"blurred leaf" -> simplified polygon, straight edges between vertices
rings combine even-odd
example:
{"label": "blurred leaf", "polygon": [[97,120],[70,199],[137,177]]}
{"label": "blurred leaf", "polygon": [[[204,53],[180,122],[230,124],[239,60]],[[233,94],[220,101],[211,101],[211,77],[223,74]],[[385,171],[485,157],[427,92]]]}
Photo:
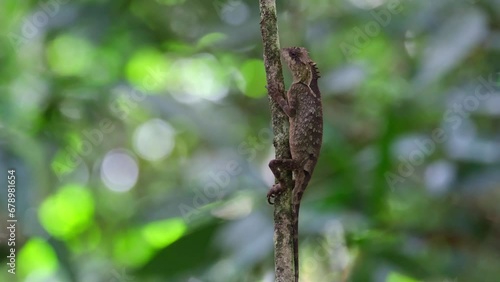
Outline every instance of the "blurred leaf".
{"label": "blurred leaf", "polygon": [[90,42],[83,38],[68,34],[57,36],[50,44],[47,49],[47,59],[52,71],[62,76],[84,76],[89,74],[93,63],[95,60],[95,50]]}
{"label": "blurred leaf", "polygon": [[40,208],[39,215],[41,223],[48,232],[53,236],[62,239],[68,239],[78,234],[87,228],[92,222],[94,210],[94,203],[92,195],[87,188],[74,184],[63,186],[57,193],[47,198],[42,204]]}
{"label": "blurred leaf", "polygon": [[208,34],[207,34],[201,38],[200,38],[198,42],[198,46],[199,48],[203,48],[211,46],[216,44],[226,39],[226,35],[221,33],[210,33]]}
{"label": "blurred leaf", "polygon": [[153,246],[159,248],[163,248],[169,245],[177,240],[182,237],[185,232],[186,232],[187,226],[181,218],[173,218],[167,220],[149,223],[142,229],[142,233],[146,241]]}
{"label": "blurred leaf", "polygon": [[164,5],[171,6],[182,4],[187,0],[156,0],[156,2],[157,2]]}
{"label": "blurred leaf", "polygon": [[457,13],[451,13],[444,25],[440,26],[429,45],[424,52],[419,73],[416,79],[419,82],[425,84],[439,78],[465,59],[477,44],[483,40],[487,33],[486,17],[482,12],[474,8],[469,8]]}
{"label": "blurred leaf", "polygon": [[115,261],[128,267],[136,267],[140,266],[144,264],[150,259],[154,252],[153,247],[149,243],[144,240],[144,238],[139,229],[130,229],[120,233],[116,235],[113,241],[113,253]]}
{"label": "blurred leaf", "polygon": [[388,277],[387,280],[387,282],[419,282],[419,280],[416,280],[412,278],[396,272],[391,272]]}
{"label": "blurred leaf", "polygon": [[220,251],[215,248],[212,244],[214,236],[221,224],[212,223],[190,232],[184,236],[157,253],[144,267],[138,270],[138,275],[162,277],[162,281],[184,273],[189,273],[193,274],[192,271],[206,265],[213,263],[217,258]]}
{"label": "blurred leaf", "polygon": [[19,274],[22,276],[26,276],[31,273],[38,273],[38,275],[45,275],[53,273],[58,270],[58,262],[56,254],[52,248],[47,242],[42,239],[37,237],[33,237],[23,245],[19,252],[17,264],[19,268]]}
{"label": "blurred leaf", "polygon": [[253,98],[258,98],[262,97],[266,95],[266,76],[263,61],[261,60],[252,59],[246,61],[241,68],[241,74],[243,75],[243,79],[238,85],[241,91],[246,95]]}
{"label": "blurred leaf", "polygon": [[147,90],[149,92],[155,92],[164,90],[167,86],[167,77],[171,70],[170,62],[167,57],[166,57],[158,51],[151,47],[150,47],[137,50],[127,64],[126,71],[127,79],[138,88]]}

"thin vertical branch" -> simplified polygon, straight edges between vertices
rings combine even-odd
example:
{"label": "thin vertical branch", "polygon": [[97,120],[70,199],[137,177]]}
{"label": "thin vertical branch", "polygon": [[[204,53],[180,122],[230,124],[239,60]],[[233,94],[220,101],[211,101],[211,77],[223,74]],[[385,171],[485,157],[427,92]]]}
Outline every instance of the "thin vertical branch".
{"label": "thin vertical branch", "polygon": [[[279,107],[272,98],[272,95],[284,95],[284,83],[281,63],[280,58],[280,48],[277,23],[276,5],[274,0],[260,0],[261,27],[261,31],[263,42],[263,53],[272,119],[272,124],[274,135],[274,142],[276,159],[287,159],[291,158],[289,147],[289,126],[287,116],[281,111]],[[275,208],[274,217],[275,227],[274,236],[275,258],[275,282],[287,282],[294,281],[292,226],[293,221],[291,207],[291,189],[286,189],[275,201]],[[291,172],[283,173],[284,181],[287,187],[292,187],[293,183]]]}

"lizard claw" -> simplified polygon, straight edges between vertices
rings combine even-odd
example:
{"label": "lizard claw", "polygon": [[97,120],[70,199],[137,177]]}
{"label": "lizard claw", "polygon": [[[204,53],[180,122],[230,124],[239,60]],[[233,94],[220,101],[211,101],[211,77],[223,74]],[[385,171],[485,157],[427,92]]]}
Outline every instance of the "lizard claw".
{"label": "lizard claw", "polygon": [[274,199],[276,195],[270,191],[267,195],[267,200],[270,205],[274,205]]}
{"label": "lizard claw", "polygon": [[269,204],[272,205],[274,205],[274,198],[278,195],[280,194],[281,190],[281,185],[279,184],[275,184],[269,191],[267,195],[267,199]]}

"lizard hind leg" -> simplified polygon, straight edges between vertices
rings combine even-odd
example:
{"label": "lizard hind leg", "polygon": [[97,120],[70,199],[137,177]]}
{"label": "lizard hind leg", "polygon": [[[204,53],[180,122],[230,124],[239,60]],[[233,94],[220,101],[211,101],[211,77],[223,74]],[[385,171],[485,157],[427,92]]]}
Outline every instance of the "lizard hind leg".
{"label": "lizard hind leg", "polygon": [[299,167],[301,165],[292,159],[275,159],[270,161],[269,166],[275,177],[278,181],[278,183],[274,185],[269,191],[267,195],[268,203],[272,205],[274,203],[272,200],[281,193],[286,186],[283,181],[283,176],[282,178],[281,172],[285,170],[290,171],[297,170]]}

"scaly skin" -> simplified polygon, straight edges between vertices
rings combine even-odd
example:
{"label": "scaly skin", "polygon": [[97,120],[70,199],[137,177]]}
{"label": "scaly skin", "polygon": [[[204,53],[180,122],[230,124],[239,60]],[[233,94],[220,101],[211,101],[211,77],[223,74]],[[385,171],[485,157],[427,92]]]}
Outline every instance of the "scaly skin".
{"label": "scaly skin", "polygon": [[280,182],[272,187],[267,195],[269,204],[273,202],[270,200],[277,196],[286,187],[282,184],[280,170],[292,170],[295,183],[293,190],[292,206],[293,218],[293,231],[295,282],[298,282],[299,271],[298,252],[298,221],[301,198],[309,182],[320,153],[322,143],[323,123],[321,99],[321,94],[318,87],[317,81],[320,76],[315,63],[309,58],[307,50],[302,47],[282,48],[281,54],[293,75],[293,82],[287,93],[287,100],[281,97],[272,96],[289,118],[290,125],[289,140],[292,159],[276,159],[271,161],[269,165],[273,173]]}

